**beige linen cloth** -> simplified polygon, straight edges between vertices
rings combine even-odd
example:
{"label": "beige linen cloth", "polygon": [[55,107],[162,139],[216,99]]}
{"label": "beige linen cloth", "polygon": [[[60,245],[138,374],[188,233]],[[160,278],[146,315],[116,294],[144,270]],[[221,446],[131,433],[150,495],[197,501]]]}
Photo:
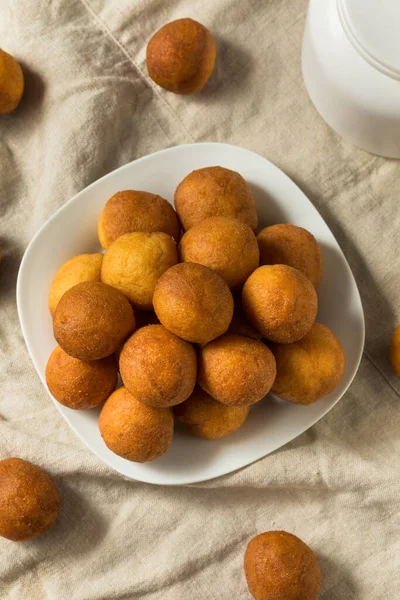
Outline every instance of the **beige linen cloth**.
{"label": "beige linen cloth", "polygon": [[[354,149],[330,130],[313,108],[301,79],[300,54],[307,0],[49,0],[2,0],[0,4],[0,46],[20,59],[26,76],[26,94],[16,113],[0,118],[0,198],[2,262],[0,266],[0,376],[0,457],[19,456],[39,464],[53,474],[62,495],[62,511],[55,527],[37,540],[20,544],[0,539],[0,598],[12,600],[248,600],[242,565],[246,543],[258,532],[280,528],[301,536],[317,553],[323,572],[322,600],[395,600],[400,599],[399,476],[400,384],[389,369],[388,346],[393,328],[400,319],[400,164]],[[163,148],[192,141],[224,141],[252,149],[281,167],[305,192],[333,230],[355,274],[363,299],[367,330],[366,347],[358,375],[343,399],[323,420],[293,442],[245,469],[210,482],[189,487],[158,487],[127,480],[101,463],[72,433],[48,397],[33,368],[19,327],[14,290],[21,256],[33,235],[52,213],[79,190],[120,165]],[[212,29],[218,48],[218,64],[209,85],[195,97],[180,97],[161,90],[150,82],[145,65],[145,47],[150,35],[168,20],[190,15]]]}

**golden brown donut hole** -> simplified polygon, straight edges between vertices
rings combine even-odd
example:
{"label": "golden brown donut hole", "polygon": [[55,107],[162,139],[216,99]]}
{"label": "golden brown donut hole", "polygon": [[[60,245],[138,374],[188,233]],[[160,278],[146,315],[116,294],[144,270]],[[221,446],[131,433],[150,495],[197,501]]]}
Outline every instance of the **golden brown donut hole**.
{"label": "golden brown donut hole", "polygon": [[154,460],[166,452],[172,441],[174,425],[173,417],[169,408],[163,408],[151,407],[141,403],[123,387],[115,391],[108,399],[102,409],[99,419],[99,426],[101,435],[108,448],[116,454],[128,460],[141,463]]}
{"label": "golden brown donut hole", "polygon": [[208,218],[217,216],[234,217],[245,223],[255,232],[257,228],[258,221],[254,197],[248,184],[238,172],[219,166],[212,166],[195,170],[187,175],[178,186],[175,192],[174,199],[176,210],[185,231]]}
{"label": "golden brown donut hole", "polygon": [[95,254],[82,254],[74,257],[64,263],[58,270],[51,284],[49,292],[48,303],[51,314],[53,316],[59,301],[66,291],[79,283],[87,281],[100,281],[101,273],[101,268],[104,254],[97,253]]}
{"label": "golden brown donut hole", "polygon": [[277,375],[272,388],[273,393],[284,399],[294,403],[308,405],[320,399],[335,389],[343,374],[345,363],[345,355],[341,343],[328,327],[319,323],[315,323],[308,334],[298,341],[291,344],[270,344],[271,349],[275,357],[277,368]]}
{"label": "golden brown donut hole", "polygon": [[199,354],[198,381],[204,390],[216,400],[225,404],[235,406],[248,406],[262,399],[270,390],[275,378],[276,372],[275,359],[270,350],[260,341],[243,336],[231,334],[226,334],[200,348]]}
{"label": "golden brown donut hole", "polygon": [[238,430],[244,423],[248,415],[250,410],[248,406],[230,406],[218,402],[205,392],[201,387],[197,386],[191,396],[184,402],[174,407],[174,414],[178,421],[185,425],[186,430],[194,436],[206,439],[218,439],[226,436]]}
{"label": "golden brown donut hole", "polygon": [[60,495],[51,477],[41,468],[29,462],[19,458],[8,458],[0,461],[0,536],[15,541],[25,541],[39,536],[53,525],[60,511]]}
{"label": "golden brown donut hole", "polygon": [[119,361],[121,376],[125,386],[128,390],[137,400],[150,406],[163,407],[173,406],[182,402],[188,398],[194,389],[197,373],[197,361],[196,354],[191,344],[179,338],[161,325],[149,325],[138,330],[128,339],[123,348]]}
{"label": "golden brown donut hole", "polygon": [[162,325],[177,336],[194,343],[206,343],[227,331],[233,315],[233,298],[228,286],[218,274],[204,266],[193,263],[180,263],[166,271],[157,282],[153,298],[154,310]]}
{"label": "golden brown donut hole", "polygon": [[176,244],[172,237],[162,232],[147,233],[141,232],[126,233],[115,240],[109,247],[104,256],[101,273],[101,280],[105,283],[116,288],[128,298],[136,310],[150,311],[152,307],[152,299],[156,283],[161,275],[178,261],[176,248]]}
{"label": "golden brown donut hole", "polygon": [[290,266],[297,269],[310,279],[311,283],[317,288],[322,275],[322,258],[320,248],[314,236],[304,228],[289,224],[277,224],[265,228],[259,233],[257,237],[260,253],[260,265],[267,265],[282,264]]}
{"label": "golden brown donut hole", "polygon": [[320,592],[322,580],[318,561],[312,550],[302,541],[298,537],[283,531],[270,531],[258,535],[250,541],[245,551],[244,562],[245,575],[250,592],[255,600],[316,600]]}
{"label": "golden brown donut hole", "polygon": [[279,343],[290,343],[299,340],[309,332],[316,318],[318,307],[317,295],[314,287],[306,276],[296,269],[285,265],[274,265],[272,266],[262,266],[255,270],[246,281],[242,291],[242,305],[247,318],[266,339]]}
{"label": "golden brown donut hole", "polygon": [[9,113],[16,109],[20,102],[24,91],[24,78],[22,70],[19,64],[15,58],[0,48],[0,115]]}
{"label": "golden brown donut hole", "polygon": [[150,233],[155,232],[163,232],[174,238],[177,243],[179,239],[180,227],[176,213],[171,204],[163,198],[157,195],[143,191],[127,190],[115,193],[106,203],[100,216],[98,224],[98,234],[101,245],[106,249],[119,237],[127,233],[138,232]]}
{"label": "golden brown donut hole", "polygon": [[117,383],[117,363],[114,355],[95,361],[83,361],[69,356],[58,345],[50,355],[46,368],[46,381],[50,392],[55,399],[63,405],[75,410],[95,408],[99,406],[105,401],[115,388]]}
{"label": "golden brown donut hole", "polygon": [[179,94],[192,94],[202,89],[210,77],[214,67],[216,56],[215,44],[211,34],[201,23],[189,18],[183,18],[169,23],[165,25],[153,35],[147,46],[146,61],[149,74],[152,80],[157,84],[167,90]]}
{"label": "golden brown donut hole", "polygon": [[133,330],[135,326],[135,321],[132,308],[127,298],[116,289],[101,282],[83,282],[73,287],[64,294],[59,302],[54,315],[53,324],[54,336],[60,347],[68,354],[73,357],[88,361],[101,359],[114,353]]}
{"label": "golden brown donut hole", "polygon": [[396,376],[400,379],[400,325],[395,330],[392,337],[391,341],[390,352],[390,359],[392,368]]}
{"label": "golden brown donut hole", "polygon": [[259,266],[259,253],[257,241],[250,227],[237,219],[230,217],[210,217],[188,230],[182,238],[179,247],[179,254],[182,261],[201,264],[217,272],[226,282],[232,290],[240,288],[252,272]]}

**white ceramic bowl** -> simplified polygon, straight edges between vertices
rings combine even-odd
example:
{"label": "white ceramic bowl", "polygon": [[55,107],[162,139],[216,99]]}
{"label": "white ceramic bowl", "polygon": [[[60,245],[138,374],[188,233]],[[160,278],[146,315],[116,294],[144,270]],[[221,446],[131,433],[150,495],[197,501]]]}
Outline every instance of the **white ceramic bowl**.
{"label": "white ceramic bowl", "polygon": [[316,0],[310,0],[305,29],[302,52],[302,66],[304,82],[313,103],[320,114],[333,129],[352,143],[372,153],[393,158],[400,158],[400,0]]}
{"label": "white ceramic bowl", "polygon": [[282,446],[309,428],[332,408],[348,388],[358,368],[364,344],[364,319],[359,293],[348,263],[329,229],[314,207],[296,185],[274,165],[253,152],[234,146],[216,143],[205,143],[174,147],[137,160],[114,171],[83,190],[56,212],[40,229],[25,252],[20,268],[17,287],[18,310],[23,333],[36,370],[45,386],[45,368],[48,357],[55,345],[47,302],[49,286],[57,270],[63,262],[77,254],[100,251],[97,235],[97,220],[107,199],[116,192],[125,189],[143,189],[161,195],[171,201],[177,184],[194,169],[212,165],[220,165],[240,172],[251,185],[255,195],[261,227],[274,223],[289,222],[305,227],[314,234],[322,248],[324,271],[319,290],[320,307],[318,319],[334,331],[343,344],[347,360],[344,375],[334,392],[309,407],[296,406],[270,396],[253,407],[246,424],[238,431],[222,440],[208,441],[192,437],[177,429],[172,445],[165,455],[151,463],[141,464],[130,462],[112,453],[104,444],[97,428],[98,410],[74,411],[54,402],[56,407],[76,434],[98,457],[115,470],[131,478],[157,484],[188,484],[216,477],[245,466]]}

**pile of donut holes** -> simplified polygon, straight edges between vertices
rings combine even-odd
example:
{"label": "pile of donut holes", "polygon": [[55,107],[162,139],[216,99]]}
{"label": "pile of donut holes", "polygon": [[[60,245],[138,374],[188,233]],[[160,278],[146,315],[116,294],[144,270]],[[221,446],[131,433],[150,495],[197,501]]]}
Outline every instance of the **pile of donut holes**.
{"label": "pile of donut holes", "polygon": [[[49,304],[57,346],[48,360],[46,371],[47,384],[53,397],[63,405],[76,410],[100,407],[99,428],[105,444],[115,453],[131,461],[141,462],[153,460],[166,452],[173,438],[174,421],[179,421],[190,434],[207,439],[217,439],[233,433],[244,424],[253,404],[262,400],[271,391],[284,400],[303,405],[314,403],[334,389],[344,372],[345,356],[339,340],[326,326],[315,322],[318,308],[317,288],[322,274],[321,252],[316,239],[305,229],[289,224],[274,224],[259,231],[256,207],[250,186],[239,173],[219,166],[197,169],[186,176],[174,192],[175,209],[166,199],[148,192],[128,190],[118,192],[106,202],[98,222],[98,236],[105,253],[78,255],[62,265],[53,280],[49,295]],[[124,386],[116,390],[119,372]]]}

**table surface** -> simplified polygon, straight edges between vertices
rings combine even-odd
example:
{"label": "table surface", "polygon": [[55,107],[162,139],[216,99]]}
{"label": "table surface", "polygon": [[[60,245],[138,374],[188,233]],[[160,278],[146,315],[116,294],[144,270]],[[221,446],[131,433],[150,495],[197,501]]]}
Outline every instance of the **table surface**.
{"label": "table surface", "polygon": [[[387,355],[391,334],[400,317],[400,264],[398,247],[400,182],[400,162],[373,156],[346,144],[322,121],[308,98],[301,78],[300,53],[307,0],[252,0],[211,2],[142,0],[56,0],[39,11],[37,2],[3,0],[0,24],[1,46],[22,62],[27,88],[20,107],[11,115],[0,117],[0,245],[3,255],[0,271],[0,457],[18,456],[37,463],[53,474],[62,496],[62,511],[55,527],[37,540],[19,544],[0,539],[0,594],[2,599],[102,600],[106,599],[187,600],[225,600],[250,598],[243,575],[243,554],[247,543],[256,533],[279,528],[297,534],[315,550],[321,563],[324,582],[321,600],[393,600],[399,596],[399,382],[391,372]],[[163,148],[192,141],[223,141],[254,150],[284,170],[306,193],[332,229],[354,271],[362,297],[366,319],[366,348],[357,378],[340,403],[316,426],[277,452],[232,475],[186,488],[157,487],[130,481],[111,471],[84,447],[67,426],[50,401],[31,364],[18,323],[15,296],[16,275],[24,249],[43,222],[71,196],[106,173],[131,160]],[[218,60],[212,79],[203,91],[194,97],[175,96],[158,88],[148,79],[145,63],[145,45],[154,31],[167,22],[187,15],[207,25],[216,38]]]}

